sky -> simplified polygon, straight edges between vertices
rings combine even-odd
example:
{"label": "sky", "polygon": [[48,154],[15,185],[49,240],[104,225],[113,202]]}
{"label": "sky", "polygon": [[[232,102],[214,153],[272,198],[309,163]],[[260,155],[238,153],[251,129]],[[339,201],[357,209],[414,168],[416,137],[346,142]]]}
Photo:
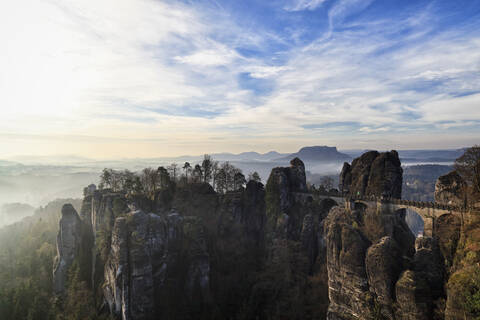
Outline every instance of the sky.
{"label": "sky", "polygon": [[0,3],[0,156],[73,154],[93,158],[130,158],[172,156],[221,152],[266,151],[293,152],[305,145],[327,145],[347,149],[415,149],[458,148],[480,143],[480,1],[373,0],[212,0],[206,1],[110,0],[7,0]]}

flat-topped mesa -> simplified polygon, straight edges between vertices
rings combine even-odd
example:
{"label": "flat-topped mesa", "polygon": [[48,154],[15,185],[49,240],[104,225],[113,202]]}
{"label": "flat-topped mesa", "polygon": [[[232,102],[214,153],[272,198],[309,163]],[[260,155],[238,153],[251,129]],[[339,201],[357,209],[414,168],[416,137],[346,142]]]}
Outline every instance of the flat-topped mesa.
{"label": "flat-topped mesa", "polygon": [[434,198],[436,203],[447,205],[461,206],[465,205],[465,191],[466,183],[462,178],[455,170],[449,173],[438,178],[435,185],[435,189]]}
{"label": "flat-topped mesa", "polygon": [[57,237],[57,255],[55,259],[54,269],[53,273],[54,289],[55,294],[60,295],[65,293],[65,286],[67,278],[68,270],[79,253],[81,240],[81,221],[76,211],[71,204],[65,204],[62,209],[62,216],[59,223],[59,229]]}
{"label": "flat-topped mesa", "polygon": [[374,197],[395,198],[400,199],[402,190],[403,172],[397,151],[393,151],[380,153],[376,151],[370,151],[353,160],[351,165],[345,162],[341,172],[339,188],[343,195],[355,197]]}

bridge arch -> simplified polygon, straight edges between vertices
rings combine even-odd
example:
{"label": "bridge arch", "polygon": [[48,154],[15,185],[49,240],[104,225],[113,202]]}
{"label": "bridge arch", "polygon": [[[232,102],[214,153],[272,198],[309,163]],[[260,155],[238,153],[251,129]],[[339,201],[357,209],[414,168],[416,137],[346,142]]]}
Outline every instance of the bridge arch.
{"label": "bridge arch", "polygon": [[404,209],[397,209],[400,210],[405,210],[405,221],[409,228],[411,230],[415,237],[418,237],[423,235],[425,231],[425,224],[424,219],[419,213],[412,209],[408,208]]}

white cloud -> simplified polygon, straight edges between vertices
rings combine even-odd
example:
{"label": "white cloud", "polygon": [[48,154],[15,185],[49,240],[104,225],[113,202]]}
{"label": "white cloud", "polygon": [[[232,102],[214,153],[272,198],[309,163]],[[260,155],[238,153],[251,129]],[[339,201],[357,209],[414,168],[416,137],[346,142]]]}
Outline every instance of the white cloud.
{"label": "white cloud", "polygon": [[[121,153],[142,143],[142,155],[158,153],[199,153],[217,151],[239,151],[246,146],[270,149],[316,143],[333,144],[337,142],[353,148],[356,143],[386,143],[386,136],[393,144],[409,137],[411,143],[433,143],[435,134],[426,130],[412,139],[406,132],[420,127],[435,126],[444,130],[480,120],[479,94],[455,97],[459,94],[480,92],[480,33],[469,28],[426,34],[436,26],[429,9],[393,21],[386,18],[345,23],[345,18],[366,8],[372,1],[342,0],[332,5],[329,14],[331,24],[328,34],[302,47],[284,49],[281,60],[273,60],[274,53],[248,58],[241,55],[237,48],[265,49],[270,40],[287,48],[282,35],[238,23],[222,10],[211,10],[200,6],[148,0],[85,1],[61,0],[20,0],[0,2],[0,49],[2,53],[0,80],[1,133],[69,137],[88,136],[101,141],[115,138],[128,143],[98,149],[109,154]],[[238,80],[241,73],[247,73],[258,82],[266,81],[271,86],[266,94],[257,94]],[[304,127],[343,122],[359,124],[338,133],[322,128],[322,136]],[[296,1],[291,10],[312,10],[319,7],[323,1]],[[86,144],[80,149],[86,153],[98,152]],[[202,114],[211,114],[209,119],[198,117]],[[162,149],[154,144],[162,140]],[[11,151],[20,146],[12,143]],[[409,35],[399,37],[402,30]]]}
{"label": "white cloud", "polygon": [[231,63],[236,59],[240,58],[238,54],[234,51],[223,46],[215,50],[209,49],[207,50],[197,51],[190,55],[184,56],[176,56],[174,59],[179,62],[189,64],[196,66],[208,66],[206,67],[214,66],[218,66],[227,65]]}
{"label": "white cloud", "polygon": [[[457,124],[464,123],[466,126],[472,120],[480,121],[480,94],[473,94],[467,96],[459,97],[439,96],[434,98],[419,105],[419,109],[422,115],[422,119],[428,122],[433,123],[444,121],[448,121],[457,122]],[[449,127],[444,125],[444,128]]]}
{"label": "white cloud", "polygon": [[367,133],[378,132],[385,132],[389,130],[389,128],[385,127],[375,128],[367,127],[363,127],[358,130],[361,132]]}
{"label": "white cloud", "polygon": [[295,0],[294,2],[284,7],[285,10],[290,11],[291,11],[314,10],[323,4],[326,0]]}
{"label": "white cloud", "polygon": [[292,69],[286,66],[251,66],[253,67],[249,67],[250,76],[254,78],[264,79],[265,78],[270,78],[276,76],[280,73],[287,70],[288,70]]}

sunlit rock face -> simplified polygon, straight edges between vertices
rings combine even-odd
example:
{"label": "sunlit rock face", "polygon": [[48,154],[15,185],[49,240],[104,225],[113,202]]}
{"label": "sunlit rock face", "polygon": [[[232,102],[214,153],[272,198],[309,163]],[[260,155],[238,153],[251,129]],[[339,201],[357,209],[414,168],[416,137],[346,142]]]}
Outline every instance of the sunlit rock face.
{"label": "sunlit rock face", "polygon": [[353,160],[352,164],[345,163],[342,169],[340,177],[340,189],[345,195],[356,196],[379,196],[397,198],[401,198],[402,178],[403,171],[397,151],[393,151],[381,153],[374,151],[367,152]]}
{"label": "sunlit rock face", "polygon": [[464,202],[465,189],[466,185],[464,181],[460,175],[455,171],[449,173],[438,178],[435,185],[435,192],[434,194],[435,202],[443,204],[463,206],[465,201]]}
{"label": "sunlit rock face", "polygon": [[76,211],[71,204],[65,204],[62,209],[62,216],[59,223],[59,229],[57,237],[57,254],[55,261],[53,274],[54,286],[54,290],[55,294],[63,294],[65,291],[65,287],[69,268],[78,255],[82,239],[81,230],[82,232],[81,221]]}

